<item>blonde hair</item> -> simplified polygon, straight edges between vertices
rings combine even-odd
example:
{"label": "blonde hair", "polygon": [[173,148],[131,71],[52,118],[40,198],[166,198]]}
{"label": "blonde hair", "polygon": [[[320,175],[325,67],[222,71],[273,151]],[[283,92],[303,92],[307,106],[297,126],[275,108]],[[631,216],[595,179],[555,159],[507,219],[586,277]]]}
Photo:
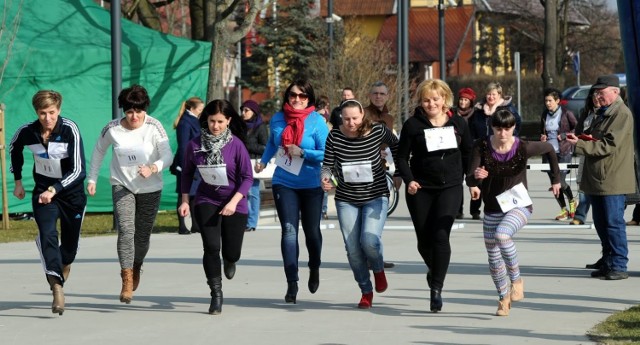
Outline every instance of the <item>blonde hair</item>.
{"label": "blonde hair", "polygon": [[192,97],[182,103],[180,109],[176,118],[173,123],[173,128],[176,129],[183,114],[184,114],[185,110],[191,110],[195,108],[199,105],[205,103],[198,97]]}
{"label": "blonde hair", "polygon": [[415,96],[415,101],[417,105],[420,105],[422,99],[425,94],[430,91],[434,91],[444,98],[444,103],[445,111],[453,107],[454,98],[453,93],[447,83],[439,79],[427,79],[420,83],[416,89]]}
{"label": "blonde hair", "polygon": [[60,93],[56,91],[52,90],[40,90],[33,96],[32,100],[32,104],[35,111],[47,108],[53,105],[58,109],[60,109],[62,101],[62,97]]}
{"label": "blonde hair", "polygon": [[497,82],[492,82],[488,84],[485,90],[485,94],[487,94],[494,90],[502,97],[503,91],[501,84]]}

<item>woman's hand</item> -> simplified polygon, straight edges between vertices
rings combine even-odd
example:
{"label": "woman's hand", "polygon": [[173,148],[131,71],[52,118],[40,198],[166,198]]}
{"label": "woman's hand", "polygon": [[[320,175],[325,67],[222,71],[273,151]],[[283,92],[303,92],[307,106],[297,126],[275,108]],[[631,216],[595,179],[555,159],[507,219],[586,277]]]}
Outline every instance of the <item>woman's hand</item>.
{"label": "woman's hand", "polygon": [[178,213],[181,217],[185,217],[189,215],[190,211],[190,207],[188,202],[182,202],[180,206],[178,208]]}
{"label": "woman's hand", "polygon": [[576,133],[567,133],[566,136],[566,141],[567,141],[574,145],[577,143],[578,139],[578,137],[574,134]]}
{"label": "woman's hand", "polygon": [[233,215],[236,211],[237,203],[232,200],[224,206],[222,210],[219,213],[220,215],[225,216],[229,216]]}
{"label": "woman's hand", "polygon": [[488,171],[484,169],[484,166],[483,166],[476,168],[474,171],[474,175],[475,179],[480,180],[487,178],[489,174],[488,175]]}
{"label": "woman's hand", "polygon": [[557,184],[552,184],[552,190],[555,197],[558,197],[560,194],[561,184],[559,183],[555,183]]}
{"label": "woman's hand", "polygon": [[291,145],[286,145],[287,150],[288,154],[292,156],[296,156],[300,157],[302,156],[302,152],[303,150],[298,146],[294,144],[289,144]]}
{"label": "woman's hand", "polygon": [[152,175],[155,172],[153,171],[157,172],[157,168],[156,167],[154,171],[155,163],[151,165],[142,165],[138,166],[138,173],[145,179]]}
{"label": "woman's hand", "polygon": [[472,201],[473,200],[479,200],[481,195],[481,191],[480,188],[476,187],[469,187],[469,189]]}
{"label": "woman's hand", "polygon": [[91,182],[89,184],[88,182],[86,189],[88,193],[90,196],[94,196],[96,192],[96,184]]}
{"label": "woman's hand", "polygon": [[254,171],[257,173],[261,173],[264,169],[265,167],[264,163],[263,165],[260,161],[257,161],[254,167]]}
{"label": "woman's hand", "polygon": [[328,178],[322,178],[321,181],[321,185],[322,189],[326,192],[330,191],[333,187],[333,185],[330,179]]}
{"label": "woman's hand", "polygon": [[421,190],[421,188],[420,184],[415,181],[411,181],[408,185],[407,188],[407,192],[412,195],[415,195],[420,188]]}
{"label": "woman's hand", "polygon": [[541,142],[546,142],[547,140],[547,135],[543,134],[541,134],[540,139]]}

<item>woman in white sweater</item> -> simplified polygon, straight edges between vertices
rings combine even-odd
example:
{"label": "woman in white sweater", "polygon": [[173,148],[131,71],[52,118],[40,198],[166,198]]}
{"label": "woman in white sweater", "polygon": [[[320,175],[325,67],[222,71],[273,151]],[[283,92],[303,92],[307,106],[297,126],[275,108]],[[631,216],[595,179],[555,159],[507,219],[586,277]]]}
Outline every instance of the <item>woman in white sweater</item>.
{"label": "woman in white sweater", "polygon": [[122,286],[120,301],[129,304],[140,281],[141,266],[149,249],[150,237],[160,203],[161,192],[163,187],[162,170],[170,165],[173,157],[166,132],[160,122],[146,113],[150,100],[146,90],[142,86],[134,85],[122,91],[118,98],[119,107],[123,109],[125,117],[110,121],[103,129],[93,151],[89,172],[87,191],[91,196],[95,195],[100,167],[109,146],[113,145],[113,153],[110,168],[110,181],[114,206],[114,212],[118,230],[117,250],[121,268]]}

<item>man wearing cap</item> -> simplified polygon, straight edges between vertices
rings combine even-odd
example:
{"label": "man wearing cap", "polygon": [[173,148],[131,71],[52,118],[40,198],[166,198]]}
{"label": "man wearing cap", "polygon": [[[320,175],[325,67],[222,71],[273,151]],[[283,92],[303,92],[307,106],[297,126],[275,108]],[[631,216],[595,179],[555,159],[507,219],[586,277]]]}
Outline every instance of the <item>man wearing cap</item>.
{"label": "man wearing cap", "polygon": [[580,188],[591,198],[594,224],[602,245],[603,256],[605,263],[604,267],[592,272],[591,277],[609,280],[619,280],[628,278],[627,268],[628,258],[628,251],[625,220],[624,219],[625,194],[635,193],[634,150],[634,141],[633,136],[634,122],[632,114],[620,96],[619,78],[615,75],[599,76],[593,87],[596,98],[601,106],[597,111],[590,128],[579,138],[573,133],[567,133],[567,140],[576,145],[576,153],[584,155],[585,159]]}

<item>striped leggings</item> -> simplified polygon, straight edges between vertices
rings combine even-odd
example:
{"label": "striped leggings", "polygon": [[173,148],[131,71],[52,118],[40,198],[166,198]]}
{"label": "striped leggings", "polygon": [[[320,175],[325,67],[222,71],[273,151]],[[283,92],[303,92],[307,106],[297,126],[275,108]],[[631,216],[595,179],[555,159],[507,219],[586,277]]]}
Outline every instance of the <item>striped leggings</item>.
{"label": "striped leggings", "polygon": [[519,279],[520,273],[516,247],[512,238],[527,222],[532,213],[527,208],[516,208],[504,213],[485,213],[483,224],[483,230],[485,246],[488,254],[488,259],[491,276],[498,292],[500,296],[506,295],[509,289],[510,283]]}
{"label": "striped leggings", "polygon": [[147,193],[135,194],[124,187],[119,185],[111,186],[114,205],[114,212],[116,219],[118,229],[117,250],[121,269],[125,269],[132,268],[134,263],[142,263],[149,249],[150,237],[159,207],[160,201],[161,191]]}

